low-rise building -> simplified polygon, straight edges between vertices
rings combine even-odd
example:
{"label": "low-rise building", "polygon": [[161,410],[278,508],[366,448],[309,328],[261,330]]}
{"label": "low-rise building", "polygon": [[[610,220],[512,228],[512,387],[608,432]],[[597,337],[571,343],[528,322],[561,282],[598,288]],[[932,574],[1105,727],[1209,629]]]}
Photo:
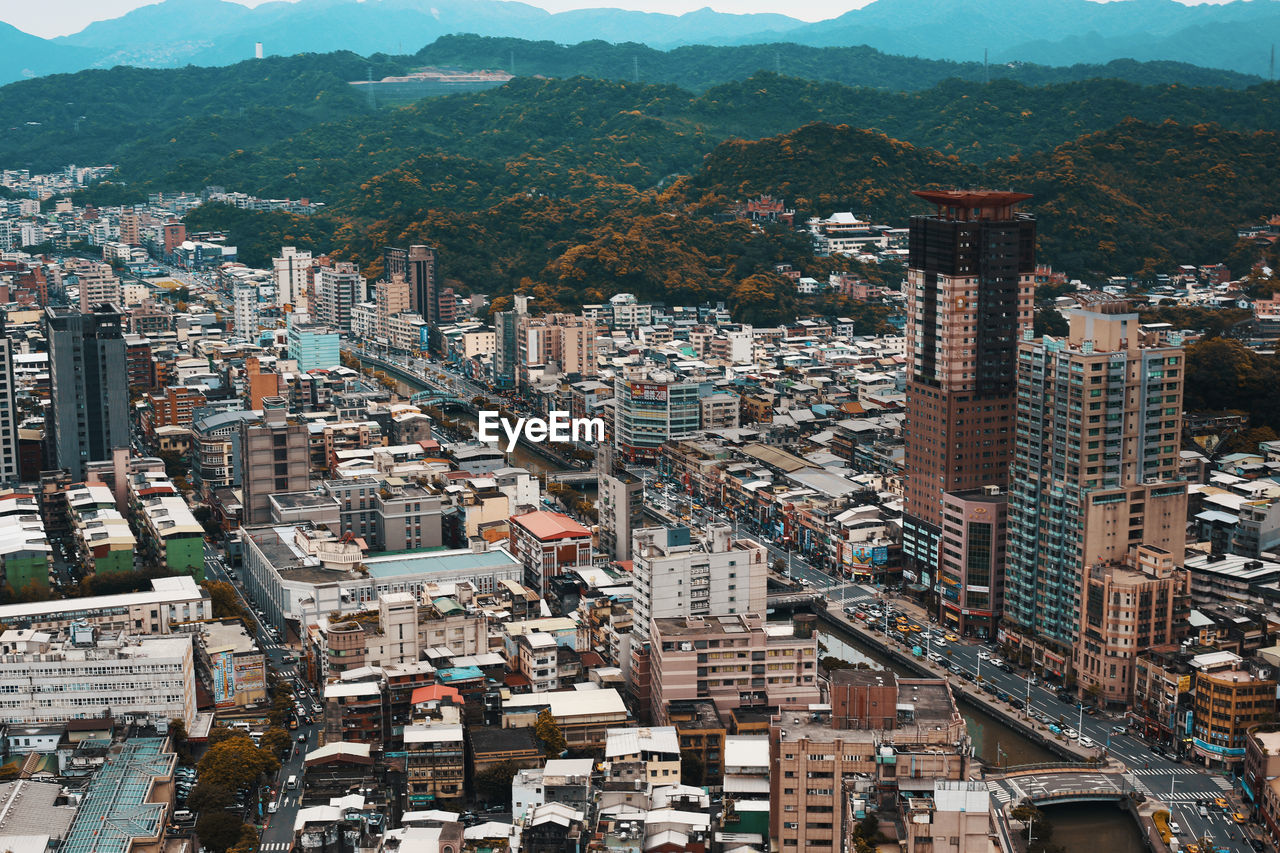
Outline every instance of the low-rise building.
{"label": "low-rise building", "polygon": [[566,571],[590,567],[592,563],[592,532],[565,514],[540,510],[511,518],[511,551],[524,567],[524,583],[546,597],[550,589],[550,580]]}
{"label": "low-rise building", "polygon": [[569,747],[575,749],[600,749],[605,746],[607,729],[630,723],[630,715],[617,689],[609,689],[557,691],[546,693],[533,693],[513,695],[502,702],[502,726],[508,728],[533,727],[541,710],[548,710],[560,728]]}
{"label": "low-rise building", "polygon": [[786,710],[804,708],[821,700],[817,679],[817,637],[797,637],[792,625],[768,623],[758,614],[740,614],[731,616],[709,617],[694,616],[657,619],[651,621],[651,716],[657,724],[667,723],[667,703],[710,698],[721,712],[740,707],[774,707]]}
{"label": "low-rise building", "polygon": [[104,634],[128,633],[133,635],[168,634],[181,630],[184,625],[213,618],[212,604],[207,592],[190,576],[151,579],[151,590],[133,593],[0,605],[0,623],[10,628],[28,628],[54,634],[68,631],[75,624],[87,625]]}
{"label": "low-rise building", "polygon": [[1194,657],[1190,663],[1194,670],[1195,712],[1192,745],[1192,753],[1210,767],[1232,767],[1242,762],[1246,752],[1246,733],[1251,727],[1273,719],[1276,707],[1276,678],[1263,677],[1244,666],[1240,657],[1229,652],[1212,652]]}

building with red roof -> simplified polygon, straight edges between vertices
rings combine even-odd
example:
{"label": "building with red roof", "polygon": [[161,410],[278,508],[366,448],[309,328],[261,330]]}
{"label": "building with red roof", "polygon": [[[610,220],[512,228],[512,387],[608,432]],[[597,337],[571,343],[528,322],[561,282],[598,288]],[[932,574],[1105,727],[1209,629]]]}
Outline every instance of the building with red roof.
{"label": "building with red roof", "polygon": [[540,510],[513,517],[510,524],[511,550],[517,561],[524,565],[525,585],[545,596],[549,592],[549,579],[566,571],[592,566],[592,539],[590,530],[563,513]]}

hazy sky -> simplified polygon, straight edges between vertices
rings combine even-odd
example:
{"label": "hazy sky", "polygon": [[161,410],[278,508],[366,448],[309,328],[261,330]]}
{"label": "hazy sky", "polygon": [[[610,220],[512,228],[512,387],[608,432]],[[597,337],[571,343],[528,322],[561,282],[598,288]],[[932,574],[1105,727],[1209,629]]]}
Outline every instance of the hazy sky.
{"label": "hazy sky", "polygon": [[[528,3],[555,12],[569,9],[611,7],[678,14],[709,6],[717,11],[731,13],[775,12],[810,21],[832,18],[866,4],[871,0],[812,0],[799,6],[779,0],[523,0]],[[118,17],[135,8],[148,4],[150,0],[43,0],[37,3],[26,0],[0,0],[0,20],[34,35],[50,37],[78,32],[93,21]],[[252,8],[267,0],[234,0]],[[1226,0],[1183,0],[1183,2],[1226,2]]]}

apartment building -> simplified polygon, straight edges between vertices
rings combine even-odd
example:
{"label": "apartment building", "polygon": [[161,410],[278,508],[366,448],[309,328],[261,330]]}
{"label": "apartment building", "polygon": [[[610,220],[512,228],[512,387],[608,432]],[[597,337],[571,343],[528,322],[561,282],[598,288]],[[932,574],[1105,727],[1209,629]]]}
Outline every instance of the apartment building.
{"label": "apartment building", "polygon": [[65,494],[77,556],[92,573],[120,573],[133,571],[135,564],[136,539],[127,521],[118,509],[114,495],[107,486],[99,484],[77,484]]}
{"label": "apartment building", "polygon": [[465,795],[465,742],[463,726],[457,722],[429,722],[406,726],[403,733],[405,754],[408,809],[438,808],[442,805],[461,801]]}
{"label": "apartment building", "polygon": [[46,722],[128,714],[157,721],[182,719],[190,728],[196,717],[195,674],[191,636],[156,636],[98,635],[94,628],[76,627],[60,638],[34,629],[8,630],[0,635],[0,721],[11,723]]}
{"label": "apartment building", "polygon": [[619,454],[628,461],[656,461],[661,446],[668,441],[687,437],[698,431],[701,425],[701,382],[679,378],[668,370],[630,369],[620,373],[614,380],[614,440]]}
{"label": "apartment building", "polygon": [[352,309],[366,299],[366,283],[355,264],[348,262],[338,262],[316,269],[314,281],[315,305],[312,312],[318,323],[329,326],[341,332],[351,332]]}
{"label": "apartment building", "polygon": [[906,391],[905,482],[903,533],[904,579],[932,586],[937,565],[943,494],[1006,484],[1013,441],[1016,351],[1020,331],[1032,324],[1036,229],[1035,219],[1014,209],[1032,196],[1023,193],[978,191],[918,191],[913,194],[936,207],[936,214],[911,217],[906,292],[908,357]]}
{"label": "apartment building", "polygon": [[84,479],[85,463],[110,459],[113,449],[129,446],[127,369],[120,311],[111,305],[95,305],[92,313],[80,313],[66,307],[52,306],[45,309],[45,322],[50,354],[51,417],[46,426],[47,467],[66,468],[74,482]]}
{"label": "apartment building", "polygon": [[817,679],[817,637],[797,637],[791,625],[765,623],[761,616],[752,612],[730,616],[655,618],[650,621],[651,719],[659,725],[667,723],[667,703],[710,698],[721,713],[741,707],[771,707],[803,710],[821,699]]}
{"label": "apartment building", "polygon": [[191,574],[201,581],[204,575],[204,529],[196,520],[185,500],[164,473],[135,473],[127,478],[127,489],[130,513],[139,532],[139,556],[147,564],[163,567],[169,571]]}
{"label": "apartment building", "polygon": [[1081,564],[1122,563],[1133,545],[1147,544],[1166,550],[1176,566],[1184,559],[1187,495],[1186,484],[1178,480],[1184,358],[1180,346],[1146,345],[1137,317],[1123,302],[1107,301],[1071,313],[1069,337],[1024,340],[1018,347],[1016,443],[1010,478],[1004,626],[1037,646],[1038,660],[1052,673],[1061,674],[1075,642],[1081,610]]}
{"label": "apartment building", "polygon": [[944,625],[962,635],[984,638],[994,637],[1003,606],[1007,496],[999,486],[988,486],[981,489],[944,493],[942,499],[942,520],[938,570],[941,618]]}
{"label": "apartment building", "polygon": [[183,575],[175,577],[151,579],[151,590],[125,594],[0,605],[0,623],[14,629],[31,629],[52,634],[64,633],[77,623],[94,628],[102,635],[125,633],[139,635],[175,633],[185,623],[204,621],[213,617],[211,599],[192,576]]}
{"label": "apartment building", "polygon": [[786,709],[772,719],[769,730],[770,837],[778,849],[841,851],[844,827],[854,819],[849,810],[854,792],[891,792],[900,797],[931,794],[939,781],[959,782],[968,778],[970,760],[966,730],[947,682],[936,679],[898,679],[893,673],[865,670],[840,670],[832,674],[833,687],[843,684],[856,693],[867,682],[877,689],[888,689],[893,709],[889,727],[880,727],[879,715],[873,715],[873,727],[849,720],[842,724],[833,717],[836,709]]}
{"label": "apartment building", "polygon": [[15,484],[20,478],[20,457],[18,441],[18,415],[14,369],[14,345],[5,333],[6,313],[0,310],[0,487]]}
{"label": "apartment building", "polygon": [[632,634],[621,658],[631,694],[639,708],[651,707],[651,620],[662,618],[732,616],[736,614],[764,612],[767,605],[767,580],[768,564],[764,548],[752,539],[734,539],[728,525],[710,525],[704,536],[693,537],[687,528],[649,528],[637,531],[633,538],[633,604]]}
{"label": "apartment building", "polygon": [[1169,552],[1153,545],[1139,545],[1132,548],[1124,565],[1104,564],[1084,567],[1081,620],[1076,640],[1074,665],[1078,685],[1099,704],[1129,706],[1133,700],[1136,675],[1135,658],[1147,649],[1175,646],[1186,633],[1186,619],[1189,614],[1190,575],[1183,567],[1175,565]]}
{"label": "apartment building", "polygon": [[272,264],[276,287],[277,301],[279,307],[291,306],[295,313],[306,313],[309,309],[307,296],[309,283],[314,262],[311,251],[299,251],[294,247],[282,247],[281,257],[272,259]]}
{"label": "apartment building", "polygon": [[263,398],[263,419],[261,423],[241,422],[240,428],[241,485],[243,492],[243,518],[245,524],[261,524],[270,520],[270,493],[300,491],[309,487],[309,433],[306,425],[288,416],[288,405],[285,398],[276,396]]}
{"label": "apartment building", "polygon": [[1245,759],[1247,732],[1255,726],[1273,719],[1275,713],[1277,680],[1269,674],[1265,676],[1245,666],[1241,658],[1229,652],[1213,652],[1196,656],[1191,662],[1194,672],[1194,724],[1191,753],[1210,767],[1232,769]]}

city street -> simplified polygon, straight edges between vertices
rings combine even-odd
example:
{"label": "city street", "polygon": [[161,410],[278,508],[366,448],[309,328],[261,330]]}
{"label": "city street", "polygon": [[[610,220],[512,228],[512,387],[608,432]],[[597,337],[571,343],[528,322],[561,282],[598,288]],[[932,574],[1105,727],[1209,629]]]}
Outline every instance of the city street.
{"label": "city street", "polygon": [[[1231,818],[1237,804],[1225,810],[1212,802],[1231,795],[1232,785],[1227,777],[1156,754],[1144,740],[1122,731],[1125,721],[1103,714],[1087,715],[1078,702],[1062,702],[1051,687],[1032,683],[1031,673],[1007,672],[989,662],[996,654],[993,647],[962,638],[947,641],[945,632],[933,625],[917,605],[892,598],[889,605],[907,616],[907,632],[897,631],[888,611],[875,620],[861,620],[847,616],[850,624],[863,631],[867,621],[877,622],[877,633],[910,637],[909,646],[919,646],[925,655],[951,666],[956,675],[976,683],[990,684],[996,692],[1024,701],[1023,717],[1031,711],[1044,727],[1053,726],[1064,731],[1071,728],[1086,739],[1078,744],[1124,763],[1131,788],[1170,805],[1171,818],[1181,829],[1180,840],[1184,846],[1204,838],[1226,850],[1252,851],[1243,829]],[[771,565],[777,559],[787,564],[783,574],[828,597],[834,611],[882,600],[883,593],[876,588],[829,575],[761,535],[748,531],[737,521],[713,512],[674,484],[660,484],[654,470],[643,468],[627,469],[645,481],[645,512],[663,523],[686,523],[700,529],[713,522],[732,524],[736,535],[750,536],[767,548]],[[1200,815],[1201,804],[1205,804],[1205,816]]]}
{"label": "city street", "polygon": [[[302,779],[305,754],[319,746],[320,720],[312,724],[300,725],[298,729],[289,733],[292,739],[289,757],[281,762],[281,768],[274,783],[277,812],[264,814],[265,824],[261,839],[261,850],[282,851],[292,847],[294,819],[300,806],[301,780],[295,790],[286,790],[286,783],[291,775]],[[252,616],[255,640],[267,657],[269,666],[281,680],[289,681],[293,688],[295,701],[302,704],[311,716],[313,707],[322,704],[310,684],[298,676],[296,664],[285,660],[294,653],[285,645],[275,640],[256,614],[221,556],[213,545],[205,543],[206,576],[209,580],[229,583],[236,592],[245,610]]]}
{"label": "city street", "polygon": [[[890,598],[890,610],[862,620],[846,614],[846,620],[858,631],[872,630],[865,626],[873,622],[877,633],[910,637],[903,645],[916,646],[946,662],[955,674],[975,683],[990,684],[1005,695],[1030,702],[1019,714],[1034,713],[1042,726],[1052,725],[1064,730],[1070,727],[1094,743],[1097,756],[1108,756],[1125,764],[1130,785],[1145,795],[1170,805],[1171,817],[1183,829],[1180,839],[1184,846],[1202,838],[1240,853],[1253,849],[1230,815],[1236,809],[1225,810],[1213,804],[1213,799],[1230,797],[1232,786],[1228,778],[1193,765],[1177,762],[1154,753],[1141,738],[1112,731],[1124,726],[1123,721],[1100,713],[1093,716],[1084,713],[1078,702],[1061,702],[1052,688],[1033,683],[1030,673],[1006,672],[991,662],[997,656],[991,646],[968,640],[948,641],[943,630],[930,625],[918,608]],[[851,608],[873,605],[884,600],[878,591],[866,586],[857,586],[858,594],[849,596]],[[898,631],[892,611],[902,611],[908,631]],[[1200,803],[1207,802],[1205,817],[1200,815]]]}

